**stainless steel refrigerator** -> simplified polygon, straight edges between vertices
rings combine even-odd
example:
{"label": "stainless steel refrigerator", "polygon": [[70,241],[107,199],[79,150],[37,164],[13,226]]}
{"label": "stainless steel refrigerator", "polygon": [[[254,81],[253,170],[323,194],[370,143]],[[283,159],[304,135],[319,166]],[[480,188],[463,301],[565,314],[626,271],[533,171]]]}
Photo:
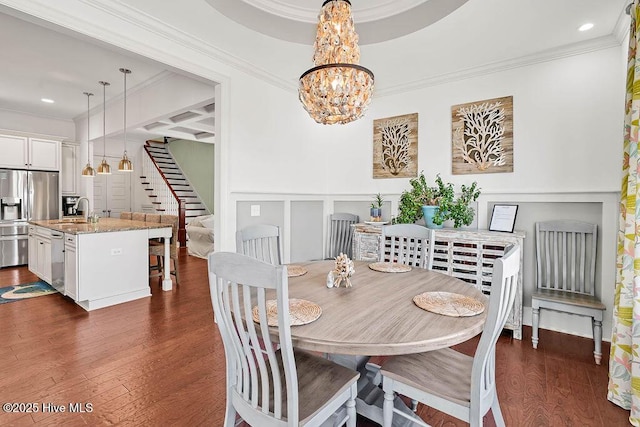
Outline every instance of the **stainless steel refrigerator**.
{"label": "stainless steel refrigerator", "polygon": [[28,264],[28,220],[38,220],[55,219],[59,217],[59,172],[32,171],[0,169],[0,267]]}

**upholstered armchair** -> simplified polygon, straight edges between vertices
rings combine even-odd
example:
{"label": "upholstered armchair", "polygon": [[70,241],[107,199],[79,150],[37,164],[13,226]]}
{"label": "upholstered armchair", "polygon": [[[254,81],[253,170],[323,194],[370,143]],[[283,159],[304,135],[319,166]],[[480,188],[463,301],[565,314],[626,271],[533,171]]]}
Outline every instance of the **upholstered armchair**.
{"label": "upholstered armchair", "polygon": [[207,258],[208,254],[214,251],[214,215],[205,215],[194,218],[186,227],[187,239],[188,237],[187,246],[188,254],[202,258]]}

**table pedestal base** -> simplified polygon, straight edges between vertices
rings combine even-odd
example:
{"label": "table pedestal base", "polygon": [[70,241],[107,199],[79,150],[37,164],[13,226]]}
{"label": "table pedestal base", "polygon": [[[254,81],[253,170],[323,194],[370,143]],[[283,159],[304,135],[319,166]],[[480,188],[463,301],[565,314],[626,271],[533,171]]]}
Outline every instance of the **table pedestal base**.
{"label": "table pedestal base", "polygon": [[[380,386],[382,378],[379,372],[379,366],[369,362],[370,356],[356,356],[332,354],[328,354],[327,358],[343,366],[356,370],[361,373],[358,382],[358,395],[356,401],[356,412],[361,415],[381,425],[383,422],[383,409],[384,393]],[[396,408],[411,417],[420,418],[396,395],[394,402]],[[394,416],[392,425],[395,427],[414,426],[415,424],[400,416]]]}

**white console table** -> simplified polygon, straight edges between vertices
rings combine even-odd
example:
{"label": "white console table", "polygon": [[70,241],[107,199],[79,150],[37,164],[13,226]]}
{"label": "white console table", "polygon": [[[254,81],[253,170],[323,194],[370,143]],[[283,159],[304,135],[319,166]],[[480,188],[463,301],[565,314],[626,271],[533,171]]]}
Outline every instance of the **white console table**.
{"label": "white console table", "polygon": [[[435,242],[433,270],[442,272],[470,283],[481,290],[486,294],[490,294],[494,259],[502,256],[507,246],[518,243],[522,250],[525,233],[521,231],[510,233],[481,230],[476,231],[444,228],[435,230]],[[381,227],[365,224],[352,224],[354,230],[352,247],[354,260],[367,261],[377,261],[378,257],[381,231]],[[518,291],[513,308],[506,323],[505,328],[513,331],[513,338],[522,339],[522,305],[523,301],[522,280],[523,250],[520,254],[520,270],[518,278]]]}

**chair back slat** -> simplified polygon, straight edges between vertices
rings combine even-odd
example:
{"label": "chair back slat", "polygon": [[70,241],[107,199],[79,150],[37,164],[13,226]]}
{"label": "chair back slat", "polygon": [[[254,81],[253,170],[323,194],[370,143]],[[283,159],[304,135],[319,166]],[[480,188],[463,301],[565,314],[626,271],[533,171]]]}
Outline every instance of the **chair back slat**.
{"label": "chair back slat", "polygon": [[[212,302],[216,319],[222,338],[227,359],[227,387],[233,390],[232,399],[240,399],[245,403],[235,408],[244,420],[254,420],[257,425],[272,425],[276,419],[293,426],[298,424],[298,385],[290,331],[288,287],[286,266],[274,265],[249,256],[235,253],[219,252],[209,255],[209,272]],[[267,309],[268,300],[276,298],[278,317],[277,335],[280,348],[275,346],[271,338],[272,329],[268,326]],[[257,309],[259,323],[254,322],[253,309]]]}
{"label": "chair back slat", "polygon": [[[260,351],[264,353],[266,352],[269,364],[269,367],[264,366],[264,370],[261,375],[266,375],[268,379],[262,378],[262,388],[263,398],[262,403],[262,413],[268,413],[269,405],[269,384],[268,380],[269,374],[273,381],[273,399],[276,403],[274,407],[274,414],[277,419],[282,418],[282,407],[281,403],[283,399],[282,394],[282,382],[275,353],[273,350],[276,347],[272,344],[268,328],[267,314],[265,310],[261,309],[259,313],[261,339],[264,344],[265,350]],[[266,307],[266,299],[264,290],[259,290],[257,299],[259,307]],[[254,348],[261,348],[260,342],[257,338],[254,342]],[[262,358],[257,358],[263,362]]]}
{"label": "chair back slat", "polygon": [[432,269],[434,248],[435,232],[431,229],[415,224],[396,224],[382,227],[380,248],[378,260],[382,262],[394,262],[428,269]]}
{"label": "chair back slat", "polygon": [[536,284],[538,289],[546,289],[593,296],[595,292],[595,274],[597,239],[597,225],[583,222],[562,220],[541,222],[536,224],[536,255],[537,267]]}
{"label": "chair back slat", "polygon": [[343,253],[352,258],[352,246],[353,230],[351,225],[358,223],[359,217],[356,215],[348,213],[334,213],[329,216],[329,232],[328,255],[329,258],[335,258],[341,253]]}
{"label": "chair back slat", "polygon": [[281,257],[280,228],[277,226],[264,224],[258,225],[250,226],[236,232],[236,251],[247,256],[276,265],[282,264]]}
{"label": "chair back slat", "polygon": [[494,262],[492,282],[487,317],[483,331],[473,360],[471,383],[471,405],[480,405],[483,397],[495,386],[495,346],[512,308],[517,293],[520,264],[520,248],[517,244],[506,248],[505,255]]}

